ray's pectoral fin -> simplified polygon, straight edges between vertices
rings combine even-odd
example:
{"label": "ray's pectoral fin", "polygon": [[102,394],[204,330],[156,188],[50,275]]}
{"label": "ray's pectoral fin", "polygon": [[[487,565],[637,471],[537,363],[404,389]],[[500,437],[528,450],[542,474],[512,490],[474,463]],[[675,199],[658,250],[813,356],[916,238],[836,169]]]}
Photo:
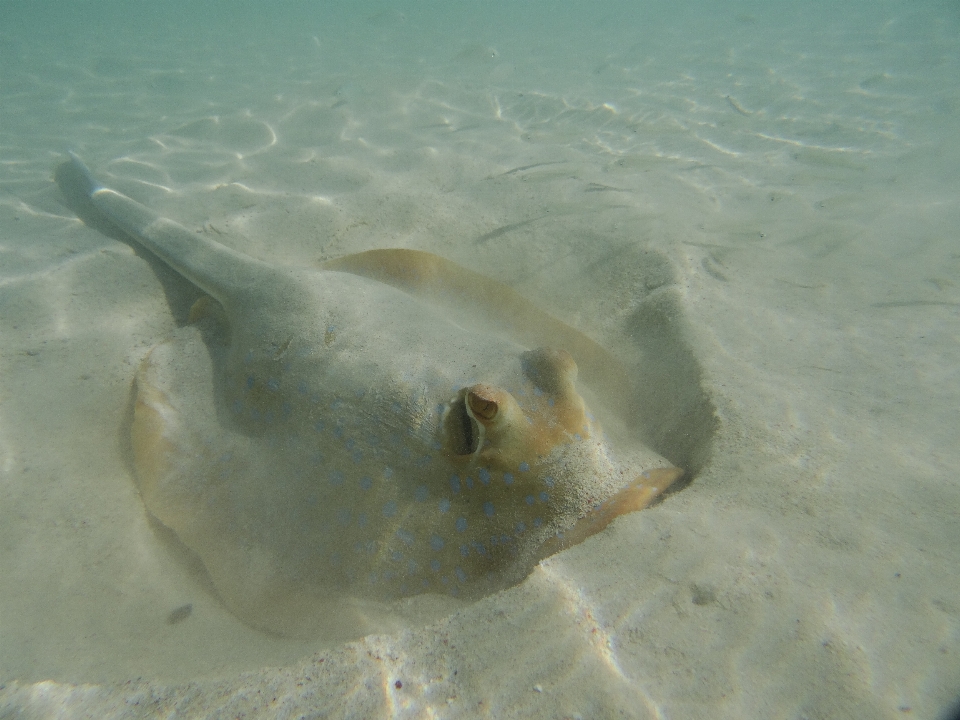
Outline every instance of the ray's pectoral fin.
{"label": "ray's pectoral fin", "polygon": [[[209,358],[204,351],[200,337],[194,326],[179,330],[171,339],[153,348],[138,368],[135,388],[136,396],[131,434],[131,440],[138,486],[145,505],[154,516],[166,525],[178,531],[183,530],[197,510],[196,497],[175,490],[182,490],[185,459],[193,457],[196,450],[193,446],[194,433],[186,425],[190,408],[183,408],[184,398],[195,397],[197,406],[210,398],[204,397],[204,385],[211,381],[202,374],[212,374]],[[187,377],[185,377],[180,355],[187,353]]]}
{"label": "ray's pectoral fin", "polygon": [[139,490],[146,504],[150,506],[150,499],[157,495],[163,479],[169,471],[171,460],[176,454],[177,450],[170,436],[170,427],[174,412],[164,394],[158,388],[140,381],[135,388],[136,396],[133,421],[131,429],[131,441]]}
{"label": "ray's pectoral fin", "polygon": [[597,506],[574,524],[570,529],[550,539],[541,546],[539,558],[544,559],[556,553],[580,543],[603,530],[617,517],[646,508],[683,476],[683,470],[675,467],[665,467],[646,471],[628,486]]}
{"label": "ray's pectoral fin", "polygon": [[219,348],[206,342],[210,335],[204,328],[211,314],[217,315],[219,304],[211,300],[202,310],[208,317],[197,324],[181,327],[166,341],[154,347],[141,363],[136,373],[135,386],[136,395],[131,433],[131,443],[138,487],[146,507],[156,518],[179,534],[185,542],[211,521],[205,515],[209,493],[218,480],[212,459],[234,451],[230,438],[218,421],[214,385],[214,354]]}
{"label": "ray's pectoral fin", "polygon": [[188,319],[189,323],[193,324],[202,322],[205,320],[210,319],[222,326],[226,327],[228,323],[227,317],[223,306],[217,301],[209,295],[203,295],[193,303],[190,309]]}
{"label": "ray's pectoral fin", "polygon": [[213,329],[222,332],[228,327],[222,305],[209,296],[203,295],[190,308],[189,319],[192,325],[181,328],[169,339],[153,348],[141,363],[136,375],[134,416],[131,428],[131,444],[139,489],[145,504],[154,516],[170,527],[182,526],[187,518],[197,513],[195,497],[170,492],[170,487],[184,483],[173,483],[170,479],[184,473],[185,458],[196,457],[197,451],[195,444],[204,433],[197,427],[198,421],[215,429],[213,386],[213,369],[209,346],[203,342],[203,335]]}
{"label": "ray's pectoral fin", "polygon": [[579,365],[584,381],[602,394],[611,406],[623,411],[624,389],[630,386],[630,379],[624,366],[607,350],[585,334],[549,314],[508,285],[428,252],[403,248],[391,248],[365,251],[323,262],[322,268],[367,277],[398,288],[412,295],[443,307],[460,321],[471,327],[479,318],[496,319],[496,328],[524,346],[549,345],[565,348]]}

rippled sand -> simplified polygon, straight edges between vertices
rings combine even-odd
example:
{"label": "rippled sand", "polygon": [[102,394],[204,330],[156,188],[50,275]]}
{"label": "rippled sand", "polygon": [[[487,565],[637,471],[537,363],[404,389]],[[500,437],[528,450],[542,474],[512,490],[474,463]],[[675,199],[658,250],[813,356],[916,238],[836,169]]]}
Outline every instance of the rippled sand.
{"label": "rippled sand", "polygon": [[[307,8],[194,17],[153,8],[149,18],[131,18],[110,4],[94,18],[86,4],[4,22],[0,125],[0,538],[0,707],[36,717],[181,713],[322,710],[344,717],[790,717],[933,717],[960,692],[958,408],[960,401],[960,254],[958,250],[958,16],[955,7],[863,4],[844,8],[669,11],[604,6],[577,17],[511,8],[459,11],[377,7],[346,18]],[[187,225],[273,263],[306,264],[377,246],[424,248],[507,283],[616,352],[649,387],[640,425],[658,451],[692,471],[693,483],[652,509],[621,519],[597,537],[548,561],[520,586],[455,611],[423,600],[379,634],[346,644],[269,637],[243,626],[220,605],[201,571],[143,512],[125,454],[131,378],[143,354],[185,318],[195,292],[130,248],[83,225],[60,202],[50,171],[69,147],[118,188]]]}

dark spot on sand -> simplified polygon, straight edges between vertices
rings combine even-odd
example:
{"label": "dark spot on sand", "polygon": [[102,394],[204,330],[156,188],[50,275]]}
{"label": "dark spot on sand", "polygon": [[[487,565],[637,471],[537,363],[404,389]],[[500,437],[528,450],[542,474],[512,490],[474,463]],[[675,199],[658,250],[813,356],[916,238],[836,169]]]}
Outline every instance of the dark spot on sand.
{"label": "dark spot on sand", "polygon": [[715,592],[709,587],[694,584],[692,587],[692,592],[691,601],[696,605],[701,606],[716,602],[716,597]]}
{"label": "dark spot on sand", "polygon": [[192,604],[188,603],[178,607],[170,612],[167,617],[167,624],[173,625],[181,622],[187,619],[192,613]]}

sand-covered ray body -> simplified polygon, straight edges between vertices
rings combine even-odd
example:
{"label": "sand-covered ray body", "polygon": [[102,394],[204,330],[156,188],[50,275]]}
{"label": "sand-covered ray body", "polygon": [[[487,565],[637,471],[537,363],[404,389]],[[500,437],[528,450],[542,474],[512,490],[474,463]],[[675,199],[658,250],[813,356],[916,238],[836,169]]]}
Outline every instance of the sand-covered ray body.
{"label": "sand-covered ray body", "polygon": [[64,191],[87,198],[91,207],[208,294],[194,309],[195,321],[150,351],[137,372],[132,441],[138,483],[146,508],[200,556],[225,604],[250,623],[280,632],[297,632],[322,608],[352,600],[390,601],[427,592],[476,597],[521,581],[541,557],[596,532],[618,514],[643,507],[680,473],[652,451],[636,448],[617,460],[575,388],[577,365],[566,348],[528,348],[507,337],[465,328],[413,292],[376,278],[392,252],[400,264],[417,265],[435,256],[394,251],[355,262],[344,271],[277,268],[234,251],[158,215],[122,194],[99,185],[76,157],[58,169],[57,179]]}

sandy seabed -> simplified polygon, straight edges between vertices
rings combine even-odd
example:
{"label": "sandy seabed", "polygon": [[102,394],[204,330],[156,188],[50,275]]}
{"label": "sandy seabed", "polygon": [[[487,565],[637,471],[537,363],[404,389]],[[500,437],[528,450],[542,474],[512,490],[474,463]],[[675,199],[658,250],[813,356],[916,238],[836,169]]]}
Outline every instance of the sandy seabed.
{"label": "sandy seabed", "polygon": [[[544,29],[521,13],[471,35],[453,18],[383,6],[333,23],[231,27],[162,25],[136,36],[133,21],[57,29],[48,45],[6,26],[0,201],[0,564],[0,715],[15,717],[339,717],[934,718],[960,694],[960,265],[958,16],[955,7],[888,4],[826,24],[743,11],[656,18],[635,33],[612,11],[585,24],[555,18]],[[275,638],[241,625],[214,597],[200,569],[144,514],[124,451],[133,371],[146,352],[184,319],[195,293],[132,248],[83,225],[61,202],[50,173],[70,147],[115,186],[161,212],[257,258],[295,266],[381,246],[426,249],[509,284],[622,357],[641,387],[635,429],[693,480],[658,506],[620,519],[600,535],[543,563],[524,584],[472,604],[415,603],[400,624],[348,643]],[[188,603],[189,617],[171,624],[170,613]]]}

